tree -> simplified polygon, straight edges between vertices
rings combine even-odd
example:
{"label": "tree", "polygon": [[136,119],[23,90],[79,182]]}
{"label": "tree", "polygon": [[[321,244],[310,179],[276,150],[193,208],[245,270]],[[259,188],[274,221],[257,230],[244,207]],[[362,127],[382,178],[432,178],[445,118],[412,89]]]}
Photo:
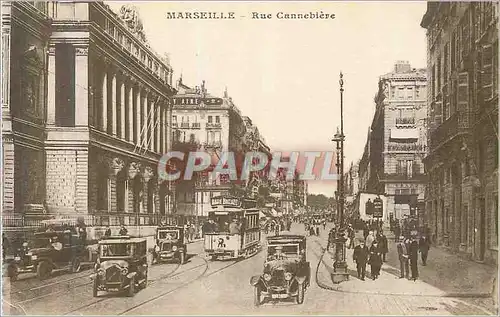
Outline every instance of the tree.
{"label": "tree", "polygon": [[330,207],[335,203],[335,199],[332,197],[326,197],[325,195],[321,194],[316,195],[314,194],[309,194],[307,200],[307,205],[313,208],[314,209],[326,209]]}

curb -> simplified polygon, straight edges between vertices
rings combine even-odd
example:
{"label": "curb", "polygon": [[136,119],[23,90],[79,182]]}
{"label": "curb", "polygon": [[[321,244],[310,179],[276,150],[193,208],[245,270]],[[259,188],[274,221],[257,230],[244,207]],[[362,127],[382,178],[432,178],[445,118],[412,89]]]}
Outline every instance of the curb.
{"label": "curb", "polygon": [[[492,294],[488,292],[469,293],[453,292],[445,292],[442,294],[428,294],[430,295],[423,294],[419,294],[411,293],[407,294],[395,293],[387,293],[371,291],[358,291],[344,290],[339,286],[325,286],[325,288],[339,292],[357,294],[383,295],[402,296],[410,296],[433,297],[438,297],[449,298],[447,297],[456,298],[491,298]],[[320,246],[322,254],[321,253],[320,261],[331,275],[334,271],[333,267],[325,262],[324,255],[327,253],[333,255],[325,249],[317,240],[315,242]]]}

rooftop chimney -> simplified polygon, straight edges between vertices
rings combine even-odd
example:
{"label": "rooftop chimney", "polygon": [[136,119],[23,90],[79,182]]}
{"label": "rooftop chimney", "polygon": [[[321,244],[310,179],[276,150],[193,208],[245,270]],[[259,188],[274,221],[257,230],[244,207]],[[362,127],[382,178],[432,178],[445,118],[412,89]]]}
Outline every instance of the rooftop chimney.
{"label": "rooftop chimney", "polygon": [[395,73],[403,73],[410,72],[411,70],[411,66],[408,61],[397,61],[395,65]]}

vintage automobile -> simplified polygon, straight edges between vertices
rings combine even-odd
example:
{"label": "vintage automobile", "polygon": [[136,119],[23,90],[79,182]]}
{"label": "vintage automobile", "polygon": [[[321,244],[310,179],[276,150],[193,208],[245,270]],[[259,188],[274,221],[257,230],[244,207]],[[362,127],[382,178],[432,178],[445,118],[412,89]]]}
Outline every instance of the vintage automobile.
{"label": "vintage automobile", "polygon": [[14,259],[8,266],[8,274],[11,280],[16,280],[20,273],[37,273],[38,279],[45,279],[49,278],[53,270],[58,270],[65,269],[75,273],[80,270],[82,261],[86,255],[85,241],[80,238],[75,230],[68,229],[62,230],[56,230],[50,228],[45,231],[36,232],[33,239],[28,242],[23,243],[23,246],[17,250]]}
{"label": "vintage automobile", "polygon": [[267,237],[267,253],[263,274],[251,277],[250,283],[254,288],[254,303],[257,307],[265,299],[284,299],[295,298],[298,304],[302,304],[304,300],[305,292],[310,283],[310,263],[306,261],[306,237],[299,235],[282,235]]}
{"label": "vintage automobile", "polygon": [[186,262],[187,254],[187,247],[185,241],[185,236],[184,227],[180,226],[170,225],[166,225],[156,228],[156,245],[153,251],[153,263],[158,263],[175,259],[179,260],[180,264],[184,264]]}
{"label": "vintage automobile", "polygon": [[99,241],[99,252],[97,262],[94,268],[95,272],[91,277],[93,280],[93,296],[97,297],[99,291],[114,292],[118,292],[127,291],[128,296],[133,296],[137,288],[147,288],[148,272],[146,238],[134,238],[127,236],[112,236]]}

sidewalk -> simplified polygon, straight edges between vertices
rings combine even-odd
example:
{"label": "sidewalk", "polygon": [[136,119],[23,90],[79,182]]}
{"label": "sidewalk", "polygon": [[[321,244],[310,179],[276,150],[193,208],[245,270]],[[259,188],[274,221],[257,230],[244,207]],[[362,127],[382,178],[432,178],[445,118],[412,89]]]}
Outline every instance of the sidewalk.
{"label": "sidewalk", "polygon": [[[342,292],[348,292],[372,294],[401,295],[428,296],[455,297],[491,297],[496,273],[495,268],[482,264],[462,259],[439,248],[431,248],[426,266],[422,266],[419,258],[419,277],[416,281],[399,278],[399,262],[396,247],[393,238],[389,238],[389,254],[387,254],[387,262],[383,264],[380,276],[376,281],[371,279],[370,266],[367,264],[367,276],[364,281],[357,278],[356,265],[352,259],[353,249],[347,249],[346,256],[350,277],[349,281],[333,285],[335,289]],[[327,252],[324,257],[324,261],[329,271],[333,271],[334,254]],[[321,244],[326,247],[326,236],[321,235]]]}

